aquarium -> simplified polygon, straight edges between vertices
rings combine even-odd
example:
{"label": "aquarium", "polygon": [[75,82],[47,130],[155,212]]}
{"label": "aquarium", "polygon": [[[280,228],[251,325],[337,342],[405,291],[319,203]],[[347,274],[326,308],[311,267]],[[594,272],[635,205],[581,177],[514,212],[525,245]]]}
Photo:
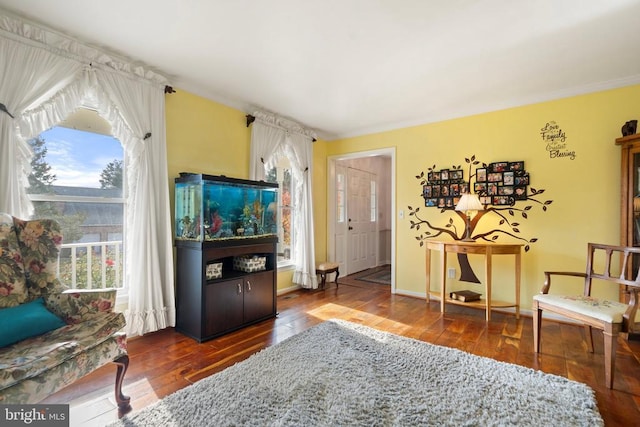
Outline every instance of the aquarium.
{"label": "aquarium", "polygon": [[180,177],[175,179],[175,236],[176,240],[213,241],[225,239],[247,239],[270,236],[277,236],[278,184],[218,176],[187,173],[180,173]]}

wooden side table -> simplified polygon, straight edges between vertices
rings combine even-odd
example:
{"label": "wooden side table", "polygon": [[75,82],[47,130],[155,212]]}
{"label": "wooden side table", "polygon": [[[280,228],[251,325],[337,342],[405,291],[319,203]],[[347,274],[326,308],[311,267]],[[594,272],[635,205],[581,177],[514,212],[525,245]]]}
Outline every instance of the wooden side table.
{"label": "wooden side table", "polygon": [[[441,312],[445,312],[446,303],[461,305],[480,307],[484,308],[486,312],[486,320],[490,321],[492,308],[503,307],[515,307],[517,320],[519,319],[520,311],[521,260],[521,251],[523,244],[488,243],[455,241],[436,241],[426,240],[426,287],[427,303],[431,295],[440,297]],[[479,254],[484,255],[485,265],[485,298],[479,301],[465,302],[454,300],[448,297],[446,291],[446,277],[447,253]],[[492,284],[492,255],[515,255],[515,302],[498,301],[491,298]],[[440,294],[431,291],[431,251],[437,251],[441,253],[440,262],[441,273],[440,278]]]}

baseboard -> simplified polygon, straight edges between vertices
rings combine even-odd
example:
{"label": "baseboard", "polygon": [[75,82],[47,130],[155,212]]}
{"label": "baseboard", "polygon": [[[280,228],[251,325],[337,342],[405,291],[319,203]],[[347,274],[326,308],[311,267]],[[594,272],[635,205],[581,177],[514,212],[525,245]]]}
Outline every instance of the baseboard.
{"label": "baseboard", "polygon": [[286,288],[278,289],[277,292],[277,296],[281,296],[281,295],[289,293],[297,290],[303,288],[299,285],[295,284],[291,286]]}
{"label": "baseboard", "polygon": [[396,289],[394,293],[394,294],[404,296],[416,298],[425,299],[426,301],[426,294],[423,292],[413,292],[404,290],[400,290]]}

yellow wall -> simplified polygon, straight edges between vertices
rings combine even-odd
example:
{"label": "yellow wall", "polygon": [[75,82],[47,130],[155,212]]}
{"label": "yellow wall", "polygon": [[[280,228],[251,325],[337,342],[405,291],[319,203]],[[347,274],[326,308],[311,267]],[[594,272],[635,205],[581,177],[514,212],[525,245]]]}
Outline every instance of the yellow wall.
{"label": "yellow wall", "polygon": [[[396,193],[396,285],[398,293],[424,297],[424,251],[415,239],[417,233],[410,229],[409,216],[399,220],[397,211],[425,204],[420,196],[421,188],[415,176],[435,164],[438,170],[462,164],[468,177],[465,160],[472,155],[484,163],[523,160],[531,178],[531,188],[546,190],[539,200],[554,200],[545,213],[534,203],[527,220],[517,216],[522,237],[539,239],[523,257],[522,307],[529,309],[532,295],[538,292],[542,283],[544,270],[583,270],[587,241],[619,244],[620,189],[620,148],[614,144],[623,122],[640,116],[640,85],[629,87],[392,131],[327,142],[318,140],[314,145],[314,201],[316,259],[321,260],[327,257],[327,157],[390,147],[396,147]],[[169,184],[173,199],[173,178],[181,171],[221,174],[242,178],[248,177],[250,130],[245,124],[245,113],[179,90],[166,98]],[[539,130],[549,121],[555,121],[567,135],[565,150],[576,152],[576,158],[551,158]],[[500,299],[513,300],[512,258],[496,259],[494,267],[494,296]],[[443,214],[438,209],[421,207],[424,218],[443,226],[452,214]],[[281,272],[278,281],[278,290],[291,287],[291,272]],[[479,285],[455,282],[453,287],[481,290]],[[472,258],[472,264],[479,277],[483,277],[482,263]],[[608,293],[596,289],[595,294],[618,298],[613,288]],[[485,218],[483,228],[496,225]],[[452,215],[457,226],[463,226],[459,217]],[[518,202],[516,208],[525,206],[525,202]],[[449,265],[457,268],[455,258]]]}
{"label": "yellow wall", "polygon": [[223,175],[240,178],[248,178],[249,166],[250,128],[246,127],[245,113],[202,98],[179,89],[177,92],[166,96],[166,114],[168,173],[171,180],[178,176],[179,172],[190,172]]}
{"label": "yellow wall", "polygon": [[[174,179],[182,172],[204,173],[245,179],[249,177],[250,129],[246,125],[245,113],[181,90],[177,88],[177,92],[166,96],[166,133],[169,183],[172,217],[174,221]],[[325,175],[326,163],[325,144],[319,140],[314,147],[314,167],[317,178],[314,183],[314,192],[320,194],[327,193],[324,189],[326,180]],[[316,251],[323,256],[326,252],[326,228],[323,224],[318,231],[316,238]],[[283,290],[292,287],[292,277],[293,271],[278,272],[278,289]],[[326,210],[323,203],[315,203],[314,209],[318,222],[326,224]]]}
{"label": "yellow wall", "polygon": [[[396,146],[397,194],[395,258],[397,292],[419,296],[425,295],[424,250],[414,238],[419,234],[410,228],[410,216],[398,219],[398,210],[420,206],[425,219],[443,227],[451,216],[459,228],[463,222],[456,214],[442,213],[436,208],[425,208],[420,185],[414,176],[436,164],[436,169],[445,169],[453,165],[463,165],[467,179],[466,158],[475,155],[482,163],[523,160],[531,178],[531,187],[545,192],[536,199],[553,201],[544,213],[537,204],[518,202],[515,208],[533,205],[527,220],[518,215],[510,218],[520,223],[520,235],[539,239],[523,257],[522,307],[529,310],[532,295],[538,292],[543,280],[543,270],[584,270],[587,242],[619,244],[620,204],[620,148],[614,144],[623,123],[640,115],[640,85],[623,88],[425,125],[330,142],[325,145],[327,156]],[[555,121],[566,134],[566,151],[575,151],[576,158],[551,158],[539,131],[549,121]],[[494,297],[513,301],[513,257],[503,257],[494,267]],[[454,283],[453,287],[483,290],[478,284]],[[481,263],[472,259],[472,264],[480,279],[484,275]],[[615,288],[605,292],[596,289],[595,294],[617,298]],[[457,262],[450,262],[451,267],[457,267]],[[500,241],[515,241],[501,237]]]}

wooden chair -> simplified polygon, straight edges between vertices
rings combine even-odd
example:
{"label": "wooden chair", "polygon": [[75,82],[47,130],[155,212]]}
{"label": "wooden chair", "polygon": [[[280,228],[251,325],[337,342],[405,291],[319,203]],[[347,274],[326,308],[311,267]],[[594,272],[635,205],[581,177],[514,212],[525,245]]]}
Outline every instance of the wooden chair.
{"label": "wooden chair", "polygon": [[[584,324],[589,352],[593,352],[592,327],[603,331],[604,338],[605,380],[607,388],[612,388],[618,335],[622,332],[632,332],[638,307],[638,293],[640,289],[640,268],[632,269],[634,256],[640,261],[640,248],[589,243],[588,248],[586,272],[568,272],[546,271],[544,284],[540,294],[533,296],[533,317],[534,349],[536,353],[540,353],[540,337],[542,314],[544,309],[580,322]],[[624,285],[629,295],[629,304],[592,297],[591,293],[593,280],[617,286]],[[549,294],[552,276],[569,276],[584,279],[583,293],[576,295],[561,295]],[[604,254],[604,263],[602,272],[594,272],[594,262],[600,264]],[[612,262],[615,270],[619,268],[622,273],[618,276],[611,276]]]}

